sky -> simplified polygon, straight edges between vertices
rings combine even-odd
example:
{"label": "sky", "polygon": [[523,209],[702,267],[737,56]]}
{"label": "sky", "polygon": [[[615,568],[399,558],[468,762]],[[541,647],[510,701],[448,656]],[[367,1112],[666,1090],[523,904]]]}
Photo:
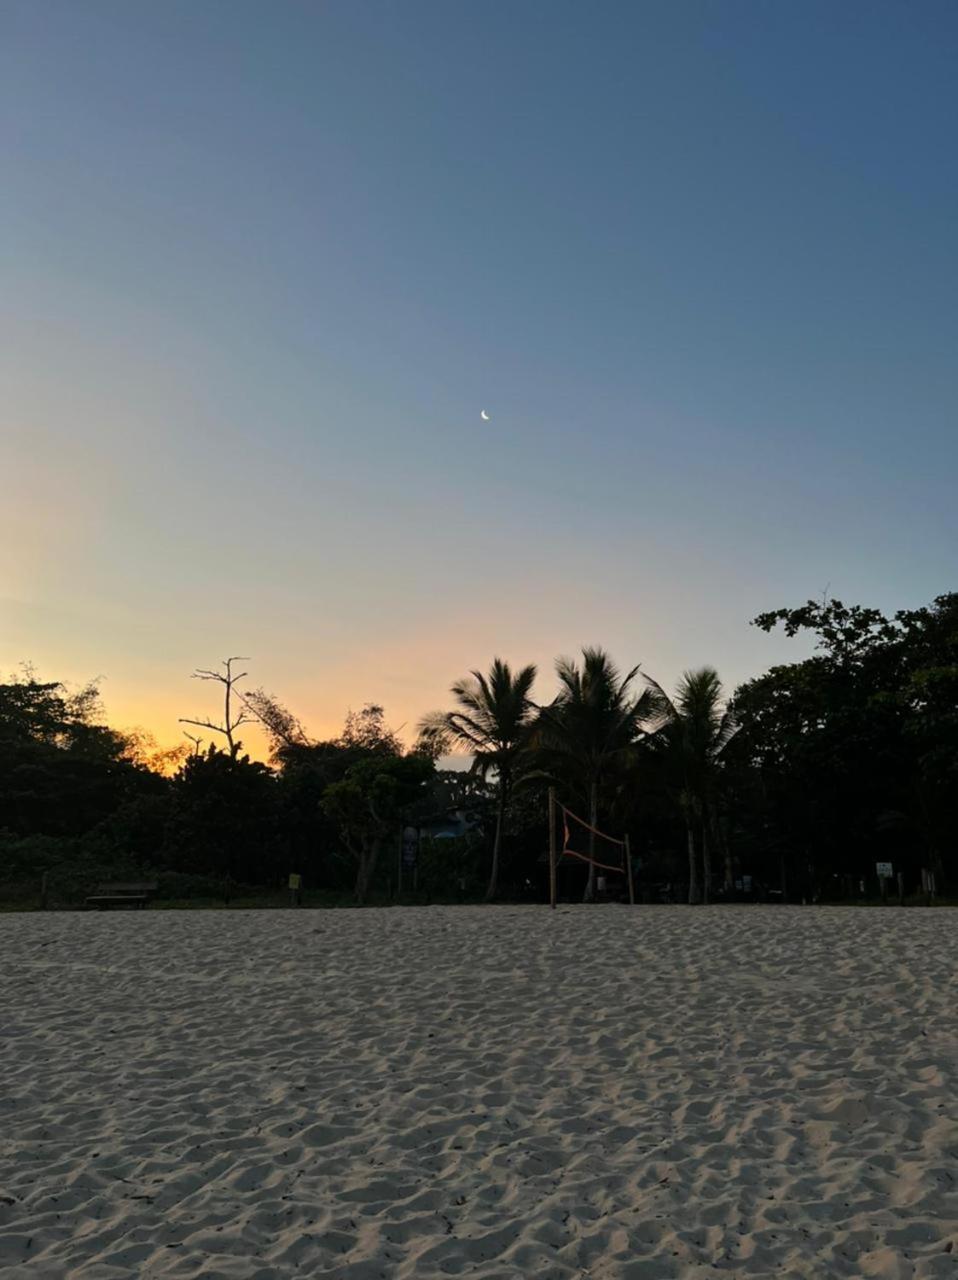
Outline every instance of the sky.
{"label": "sky", "polygon": [[550,697],[553,658],[594,643],[670,685],[686,667],[715,664],[728,687],[808,650],[748,625],[758,612],[829,594],[888,609],[917,606],[956,586],[958,314],[958,7],[949,3],[488,0],[312,0],[1,0],[0,22],[0,669],[30,661],[45,679],[101,679],[110,720],[176,743],[180,717],[214,712],[213,692],[189,674],[234,653],[317,734],[336,732],[348,708],[375,701],[408,737],[421,713],[448,704],[448,684],[496,656],[540,665],[539,699]]}

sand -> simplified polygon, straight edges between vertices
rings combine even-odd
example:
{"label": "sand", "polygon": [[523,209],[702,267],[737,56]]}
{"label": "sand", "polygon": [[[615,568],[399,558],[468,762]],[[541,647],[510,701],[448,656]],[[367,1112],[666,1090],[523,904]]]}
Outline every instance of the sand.
{"label": "sand", "polygon": [[0,915],[0,1274],[21,1277],[350,1277],[608,1277],[958,1277],[957,912],[944,909],[589,907],[361,910]]}

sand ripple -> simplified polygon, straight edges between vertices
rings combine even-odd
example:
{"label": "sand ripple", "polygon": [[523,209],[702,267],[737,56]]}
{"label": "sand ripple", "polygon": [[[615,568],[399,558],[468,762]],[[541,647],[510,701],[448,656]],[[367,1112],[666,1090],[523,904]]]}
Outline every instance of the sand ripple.
{"label": "sand ripple", "polygon": [[958,1278],[957,912],[895,909],[581,908],[428,908],[385,911],[66,914],[0,916],[0,1273],[33,1278],[242,1277],[332,1276],[350,1280],[442,1276],[686,1280],[694,1276]]}

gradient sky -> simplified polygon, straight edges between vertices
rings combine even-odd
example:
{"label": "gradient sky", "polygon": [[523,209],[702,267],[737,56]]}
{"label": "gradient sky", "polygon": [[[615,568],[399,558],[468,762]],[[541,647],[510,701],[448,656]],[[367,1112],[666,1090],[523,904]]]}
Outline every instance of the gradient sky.
{"label": "gradient sky", "polygon": [[894,610],[954,587],[958,524],[955,406],[958,323],[958,5],[948,3],[637,3],[225,0],[1,0],[0,5],[0,469],[0,665],[32,660],[46,678],[101,676],[110,719],[177,741],[176,717],[214,706],[188,672],[235,652],[318,733],[336,729],[348,707],[379,700],[395,725],[443,703],[450,680],[497,654],[549,670],[554,655],[595,642],[671,684],[685,666],[714,662],[729,686],[802,649],[747,626],[754,613],[824,592]]}

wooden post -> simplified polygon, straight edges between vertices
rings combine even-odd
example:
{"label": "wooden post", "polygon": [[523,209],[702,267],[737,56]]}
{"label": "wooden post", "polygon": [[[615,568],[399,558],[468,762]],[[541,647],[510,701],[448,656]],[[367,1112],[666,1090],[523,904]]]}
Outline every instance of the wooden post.
{"label": "wooden post", "polygon": [[900,870],[897,874],[898,898],[898,903],[900,906],[904,905],[904,874]]}
{"label": "wooden post", "polygon": [[597,803],[597,780],[593,778],[590,790],[590,819],[588,843],[589,861],[589,871],[586,889],[583,901],[588,902],[594,902],[596,897],[596,889],[597,869],[595,863],[595,834],[598,820]]}
{"label": "wooden post", "polygon": [[549,838],[549,870],[550,892],[550,906],[554,910],[557,904],[556,864],[556,831],[555,808],[555,789],[550,787],[548,794]]}
{"label": "wooden post", "polygon": [[624,842],[628,884],[629,900],[630,905],[635,905],[633,874],[630,845],[630,839],[628,833],[626,833]]}
{"label": "wooden post", "polygon": [[399,830],[398,854],[397,891],[397,901],[401,900],[403,888],[403,869],[404,837],[404,825],[400,821]]}

